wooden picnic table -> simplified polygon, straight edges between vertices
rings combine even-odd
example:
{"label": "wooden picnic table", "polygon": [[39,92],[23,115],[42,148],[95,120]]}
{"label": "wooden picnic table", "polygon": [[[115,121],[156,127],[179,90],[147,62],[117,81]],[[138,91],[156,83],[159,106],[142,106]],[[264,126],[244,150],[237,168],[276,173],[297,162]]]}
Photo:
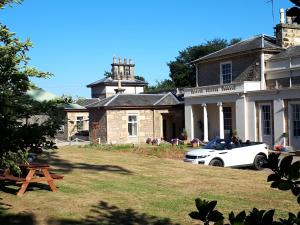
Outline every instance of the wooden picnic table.
{"label": "wooden picnic table", "polygon": [[22,184],[17,194],[18,196],[22,196],[26,190],[29,184],[30,183],[34,183],[47,182],[52,192],[56,192],[57,190],[56,186],[54,182],[54,179],[61,179],[64,177],[63,176],[56,174],[50,174],[49,170],[50,166],[47,164],[43,164],[33,163],[31,164],[22,164],[18,166],[21,167],[19,168],[28,170],[28,174],[24,177],[19,177],[15,176],[11,173],[10,169],[6,169],[3,174],[4,175],[0,176],[0,180],[13,181],[17,183],[18,184]]}

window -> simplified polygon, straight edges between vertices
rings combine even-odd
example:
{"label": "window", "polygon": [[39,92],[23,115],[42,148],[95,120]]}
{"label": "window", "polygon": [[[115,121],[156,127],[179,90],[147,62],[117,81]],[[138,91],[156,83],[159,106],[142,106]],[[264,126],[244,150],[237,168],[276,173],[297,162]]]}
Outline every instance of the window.
{"label": "window", "polygon": [[225,84],[226,83],[231,83],[232,81],[232,64],[230,63],[221,63],[220,66],[220,72],[221,78],[220,76],[221,82],[221,83]]}
{"label": "window", "polygon": [[128,118],[128,135],[133,137],[137,136],[137,115],[129,115]]}
{"label": "window", "polygon": [[263,105],[262,108],[262,117],[263,135],[271,135],[271,106],[269,105]]}
{"label": "window", "polygon": [[300,137],[300,103],[298,106],[298,104],[296,105],[292,105],[292,112],[293,116],[292,114],[293,122],[293,136],[298,137]]}
{"label": "window", "polygon": [[224,130],[230,130],[231,132],[232,128],[232,114],[231,107],[223,107],[224,123]]}
{"label": "window", "polygon": [[76,123],[77,131],[79,131],[83,130],[83,121],[84,123],[83,118],[82,116],[78,116],[77,118],[76,116]]}

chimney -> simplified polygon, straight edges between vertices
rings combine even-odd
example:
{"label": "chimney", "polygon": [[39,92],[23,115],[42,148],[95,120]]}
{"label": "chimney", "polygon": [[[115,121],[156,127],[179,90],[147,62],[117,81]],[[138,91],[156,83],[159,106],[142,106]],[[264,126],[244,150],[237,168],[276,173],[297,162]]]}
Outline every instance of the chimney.
{"label": "chimney", "polygon": [[113,64],[116,64],[116,57],[114,55],[113,60]]}
{"label": "chimney", "polygon": [[124,63],[126,66],[127,62],[127,59],[125,57],[124,59]]}
{"label": "chimney", "polygon": [[[280,24],[277,24],[275,28],[276,42],[279,45],[284,48],[287,48],[291,46],[300,45],[300,24],[295,22],[293,22],[293,18],[292,17],[287,15],[285,21],[284,9],[280,9]],[[289,12],[289,10],[286,11]]]}
{"label": "chimney", "polygon": [[121,83],[121,79],[118,79],[118,88],[116,89],[114,89],[117,95],[119,93],[121,93],[119,94],[124,93],[125,89],[123,88],[122,87]]}

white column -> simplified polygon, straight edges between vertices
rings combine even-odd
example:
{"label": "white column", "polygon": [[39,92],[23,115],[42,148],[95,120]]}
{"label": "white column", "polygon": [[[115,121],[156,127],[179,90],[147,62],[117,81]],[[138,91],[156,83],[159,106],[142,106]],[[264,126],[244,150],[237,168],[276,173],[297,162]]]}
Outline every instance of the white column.
{"label": "white column", "polygon": [[203,124],[204,140],[202,141],[207,142],[208,142],[208,123],[207,110],[207,106],[206,104],[202,104],[203,110]]}
{"label": "white column", "polygon": [[273,100],[274,112],[274,135],[274,139],[275,143],[273,144],[277,144],[286,145],[286,139],[284,135],[285,131],[286,133],[285,121],[285,117],[284,113],[285,111],[284,100],[279,98],[280,99],[275,99]]}
{"label": "white column", "polygon": [[192,105],[186,105],[185,108],[185,128],[187,132],[188,136],[188,137],[191,141],[194,137],[194,123],[193,112]]}
{"label": "white column", "polygon": [[224,118],[223,111],[222,102],[220,102],[217,104],[219,108],[219,121],[220,135],[220,139],[224,139]]}

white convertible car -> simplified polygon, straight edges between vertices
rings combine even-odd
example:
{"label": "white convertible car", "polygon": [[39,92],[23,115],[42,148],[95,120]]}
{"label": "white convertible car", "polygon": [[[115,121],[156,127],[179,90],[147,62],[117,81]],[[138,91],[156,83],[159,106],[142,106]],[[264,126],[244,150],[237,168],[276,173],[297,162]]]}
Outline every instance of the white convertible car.
{"label": "white convertible car", "polygon": [[186,154],[184,160],[186,162],[197,164],[201,164],[222,167],[235,167],[254,166],[255,169],[259,170],[263,169],[263,164],[265,163],[268,156],[268,148],[266,144],[259,142],[252,142],[248,141],[244,143],[240,143],[234,144],[229,140],[219,139],[215,139],[211,141],[201,149],[197,149],[189,151]]}

